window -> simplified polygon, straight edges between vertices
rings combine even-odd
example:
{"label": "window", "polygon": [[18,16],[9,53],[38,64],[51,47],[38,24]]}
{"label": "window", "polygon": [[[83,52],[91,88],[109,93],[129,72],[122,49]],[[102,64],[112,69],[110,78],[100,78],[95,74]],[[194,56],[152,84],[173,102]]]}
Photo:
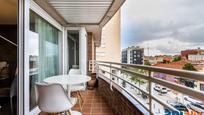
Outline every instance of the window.
{"label": "window", "polygon": [[30,110],[34,108],[37,104],[36,103],[35,91],[34,87],[36,82],[42,82],[45,78],[59,74],[59,50],[58,35],[59,31],[53,26],[45,20],[38,15],[32,11],[30,11],[30,20],[29,47],[30,45],[29,49],[30,75],[29,74],[30,82],[30,97]]}
{"label": "window", "polygon": [[204,84],[200,84],[200,90],[203,91],[204,91]]}
{"label": "window", "polygon": [[116,70],[112,70],[112,73],[115,74],[116,74]]}

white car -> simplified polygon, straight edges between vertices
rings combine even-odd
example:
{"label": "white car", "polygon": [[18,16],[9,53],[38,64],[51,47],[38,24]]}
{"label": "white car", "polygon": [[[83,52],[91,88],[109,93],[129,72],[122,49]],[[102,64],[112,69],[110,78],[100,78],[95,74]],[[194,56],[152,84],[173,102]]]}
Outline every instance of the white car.
{"label": "white car", "polygon": [[162,94],[167,94],[168,90],[167,92],[167,88],[163,87],[162,87],[160,91]]}
{"label": "white car", "polygon": [[154,90],[158,91],[158,93],[161,89],[160,86],[156,85],[155,84]]}
{"label": "white car", "polygon": [[204,114],[204,104],[200,103],[195,102],[197,103],[191,103],[186,106],[193,110],[199,113],[200,113]]}
{"label": "white car", "polygon": [[168,92],[166,87],[162,87],[158,85],[155,85],[154,90],[155,90],[163,94],[167,94],[167,92]]}

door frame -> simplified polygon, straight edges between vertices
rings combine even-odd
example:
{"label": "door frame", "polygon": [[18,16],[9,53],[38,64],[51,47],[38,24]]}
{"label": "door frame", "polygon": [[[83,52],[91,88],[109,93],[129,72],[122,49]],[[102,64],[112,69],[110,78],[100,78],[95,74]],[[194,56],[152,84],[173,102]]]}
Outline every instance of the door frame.
{"label": "door frame", "polygon": [[32,0],[20,0],[19,7],[19,24],[24,25],[21,27],[19,27],[19,39],[20,37],[19,41],[18,46],[19,44],[19,68],[23,68],[24,69],[19,69],[19,76],[23,76],[24,77],[19,77],[19,84],[22,84],[22,86],[19,86],[19,94],[20,92],[19,98],[19,102],[24,102],[19,104],[19,115],[35,115],[39,113],[40,113],[40,109],[37,107],[33,108],[35,109],[30,110],[29,101],[29,94],[30,90],[29,89],[30,85],[29,70],[29,56],[28,52],[29,44],[29,34],[30,28],[29,30],[30,22],[30,10],[34,11],[37,14],[48,22],[55,27],[60,31],[59,39],[59,43],[61,47],[59,49],[59,61],[61,66],[60,67],[60,74],[61,74],[65,73],[63,72],[64,64],[63,66],[64,58],[63,60],[64,54],[65,53],[61,50],[64,49],[63,40],[64,42],[64,37],[66,36],[65,32],[65,28],[60,24],[53,18],[44,10],[37,4]]}

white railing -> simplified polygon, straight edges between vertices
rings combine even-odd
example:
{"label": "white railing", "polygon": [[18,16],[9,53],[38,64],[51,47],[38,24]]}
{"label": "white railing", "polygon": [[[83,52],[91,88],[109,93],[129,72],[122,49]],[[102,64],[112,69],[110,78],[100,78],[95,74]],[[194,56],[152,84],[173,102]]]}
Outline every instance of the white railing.
{"label": "white railing", "polygon": [[95,61],[94,60],[90,60],[89,63],[89,71],[93,73],[97,72],[95,71],[96,69]]}
{"label": "white railing", "polygon": [[[152,100],[158,103],[164,107],[170,109],[170,110],[179,111],[172,106],[153,94],[153,84],[158,84],[165,87],[178,92],[185,95],[191,96],[195,98],[200,100],[204,100],[204,92],[193,89],[177,83],[154,77],[153,76],[154,72],[166,74],[170,75],[198,81],[203,82],[204,82],[204,74],[198,72],[194,72],[182,70],[164,68],[140,65],[126,64],[112,62],[98,61],[91,61],[91,66],[90,70],[96,72],[98,77],[102,78],[103,79],[108,79],[111,88],[113,84],[118,86],[124,91],[127,93],[139,103],[142,104],[140,105],[150,113],[148,114],[155,114],[152,109],[153,104]],[[135,75],[140,78],[145,80],[148,83],[146,91],[145,88],[137,85],[124,77],[124,73],[132,75]],[[124,87],[123,84],[129,85],[131,87],[136,89],[141,92],[148,97],[148,106],[147,106],[133,94],[134,93],[129,90],[130,88]],[[128,68],[134,68],[136,69],[145,71],[145,73],[138,72]],[[116,70],[120,72],[118,74],[112,73],[112,70]]]}

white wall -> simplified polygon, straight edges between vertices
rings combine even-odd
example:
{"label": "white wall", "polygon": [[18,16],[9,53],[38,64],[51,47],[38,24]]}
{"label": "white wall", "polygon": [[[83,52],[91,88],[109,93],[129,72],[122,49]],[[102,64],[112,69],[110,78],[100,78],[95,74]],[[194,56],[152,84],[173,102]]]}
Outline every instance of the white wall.
{"label": "white wall", "polygon": [[203,61],[204,59],[204,55],[188,55],[188,59],[191,61]]}
{"label": "white wall", "polygon": [[82,74],[86,75],[87,73],[87,52],[88,54],[87,49],[87,33],[85,27],[81,27],[83,28],[80,28],[79,35],[79,68],[81,69],[82,73]]}

